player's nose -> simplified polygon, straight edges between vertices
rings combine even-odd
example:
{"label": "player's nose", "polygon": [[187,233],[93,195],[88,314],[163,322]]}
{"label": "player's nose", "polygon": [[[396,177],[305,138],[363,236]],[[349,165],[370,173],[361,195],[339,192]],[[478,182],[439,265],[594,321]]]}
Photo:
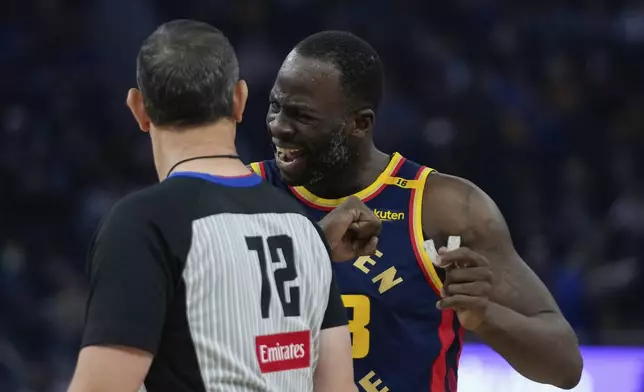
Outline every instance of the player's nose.
{"label": "player's nose", "polygon": [[294,133],[293,129],[283,117],[279,114],[272,116],[267,117],[267,125],[270,132],[273,137],[279,139],[288,139],[292,137]]}

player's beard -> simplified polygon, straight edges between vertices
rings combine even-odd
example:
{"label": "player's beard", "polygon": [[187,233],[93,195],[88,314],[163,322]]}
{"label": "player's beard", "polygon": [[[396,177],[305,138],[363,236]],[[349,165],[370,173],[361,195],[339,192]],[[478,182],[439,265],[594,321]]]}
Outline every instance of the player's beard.
{"label": "player's beard", "polygon": [[348,136],[343,127],[340,127],[337,131],[333,133],[326,144],[313,155],[309,165],[309,174],[304,185],[313,185],[340,172],[352,163],[356,154],[351,148],[349,144]]}

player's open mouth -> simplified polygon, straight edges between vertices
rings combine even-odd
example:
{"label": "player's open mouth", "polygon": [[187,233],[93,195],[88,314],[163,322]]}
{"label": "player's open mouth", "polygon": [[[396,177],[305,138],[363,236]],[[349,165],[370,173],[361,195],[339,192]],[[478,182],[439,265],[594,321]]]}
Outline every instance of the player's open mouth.
{"label": "player's open mouth", "polygon": [[292,148],[284,148],[276,146],[276,159],[281,166],[286,167],[293,165],[299,161],[303,158],[305,154],[304,150]]}

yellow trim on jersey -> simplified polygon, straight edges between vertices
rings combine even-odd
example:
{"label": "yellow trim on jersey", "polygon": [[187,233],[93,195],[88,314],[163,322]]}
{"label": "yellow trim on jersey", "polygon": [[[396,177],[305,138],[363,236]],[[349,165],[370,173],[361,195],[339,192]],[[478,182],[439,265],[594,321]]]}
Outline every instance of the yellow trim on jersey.
{"label": "yellow trim on jersey", "polygon": [[252,162],[254,163],[250,163],[250,167],[257,175],[262,176],[262,174],[259,162]]}
{"label": "yellow trim on jersey", "polygon": [[407,179],[399,177],[389,177],[386,181],[387,186],[388,185],[394,185],[402,188],[409,189],[415,189],[422,185],[424,185],[418,181],[420,180]]}
{"label": "yellow trim on jersey", "polygon": [[[387,185],[394,171],[403,158],[399,153],[394,153],[388,165],[373,183],[364,189],[353,195],[363,200],[367,199],[375,193],[380,190],[381,187]],[[346,197],[338,199],[327,199],[319,197],[315,195],[302,186],[299,186],[291,188],[298,196],[312,204],[322,207],[331,208],[337,207],[339,205],[346,199]]]}
{"label": "yellow trim on jersey", "polygon": [[417,180],[418,184],[414,194],[412,218],[412,230],[413,242],[421,259],[422,265],[427,275],[431,280],[433,284],[438,290],[442,289],[443,284],[436,271],[431,259],[424,248],[424,238],[422,224],[422,217],[423,197],[427,176],[435,169],[424,167]]}

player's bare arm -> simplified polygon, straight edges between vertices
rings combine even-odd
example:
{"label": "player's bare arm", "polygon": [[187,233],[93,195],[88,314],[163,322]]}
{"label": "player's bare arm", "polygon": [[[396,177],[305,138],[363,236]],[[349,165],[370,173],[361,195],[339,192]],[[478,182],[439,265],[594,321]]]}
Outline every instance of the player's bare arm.
{"label": "player's bare arm", "polygon": [[573,388],[580,380],[583,364],[576,335],[561,313],[555,301],[545,286],[516,252],[507,225],[498,208],[488,195],[470,182],[456,177],[439,174],[433,174],[428,177],[423,203],[423,225],[425,233],[438,244],[445,244],[448,236],[461,236],[461,248],[449,252],[444,246],[438,251],[441,265],[446,271],[442,300],[436,305],[443,309],[455,309],[463,327],[474,332],[510,363],[516,370],[529,379],[567,389]]}

